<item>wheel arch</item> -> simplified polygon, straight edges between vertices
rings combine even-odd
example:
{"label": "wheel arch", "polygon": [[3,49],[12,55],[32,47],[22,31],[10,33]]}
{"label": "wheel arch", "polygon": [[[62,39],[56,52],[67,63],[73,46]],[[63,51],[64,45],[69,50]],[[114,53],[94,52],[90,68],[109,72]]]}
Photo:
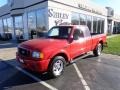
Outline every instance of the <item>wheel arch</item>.
{"label": "wheel arch", "polygon": [[100,43],[102,46],[102,51],[103,49],[103,40],[100,40],[98,44]]}
{"label": "wheel arch", "polygon": [[100,44],[102,45],[102,51],[103,49],[103,40],[101,38],[96,44],[95,49],[94,47],[94,51],[97,47],[99,43]]}
{"label": "wheel arch", "polygon": [[65,60],[67,63],[69,60],[69,59],[68,55],[62,52],[61,52],[59,53],[58,53],[51,57],[51,61],[52,60],[57,56],[61,56],[66,59]]}

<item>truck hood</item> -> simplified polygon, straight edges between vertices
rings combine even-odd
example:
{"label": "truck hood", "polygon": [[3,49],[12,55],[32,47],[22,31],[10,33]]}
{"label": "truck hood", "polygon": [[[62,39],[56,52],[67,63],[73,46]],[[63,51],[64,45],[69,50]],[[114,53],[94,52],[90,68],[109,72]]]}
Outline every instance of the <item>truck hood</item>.
{"label": "truck hood", "polygon": [[34,50],[40,50],[41,52],[41,50],[49,48],[50,49],[61,48],[67,45],[68,45],[68,41],[64,39],[65,40],[61,39],[62,40],[54,39],[45,39],[41,38],[43,39],[35,39],[24,42],[21,44],[20,43],[20,47],[22,47]]}

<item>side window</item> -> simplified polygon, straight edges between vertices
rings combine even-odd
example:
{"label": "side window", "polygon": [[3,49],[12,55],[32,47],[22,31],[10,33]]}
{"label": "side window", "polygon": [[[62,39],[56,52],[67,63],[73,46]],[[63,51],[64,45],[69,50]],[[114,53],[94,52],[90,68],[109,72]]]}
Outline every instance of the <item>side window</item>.
{"label": "side window", "polygon": [[75,40],[80,40],[78,39],[84,37],[83,32],[81,30],[77,29],[74,31],[73,38]]}

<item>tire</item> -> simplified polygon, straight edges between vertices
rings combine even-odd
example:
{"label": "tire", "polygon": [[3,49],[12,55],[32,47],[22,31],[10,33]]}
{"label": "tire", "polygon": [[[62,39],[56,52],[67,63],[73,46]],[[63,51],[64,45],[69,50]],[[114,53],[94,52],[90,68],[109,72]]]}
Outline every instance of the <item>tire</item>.
{"label": "tire", "polygon": [[65,65],[65,59],[61,56],[56,56],[50,64],[48,73],[51,77],[56,78],[62,75],[64,71]]}
{"label": "tire", "polygon": [[93,49],[93,54],[96,56],[100,56],[103,48],[101,47],[103,47],[101,43],[100,42],[94,50]]}

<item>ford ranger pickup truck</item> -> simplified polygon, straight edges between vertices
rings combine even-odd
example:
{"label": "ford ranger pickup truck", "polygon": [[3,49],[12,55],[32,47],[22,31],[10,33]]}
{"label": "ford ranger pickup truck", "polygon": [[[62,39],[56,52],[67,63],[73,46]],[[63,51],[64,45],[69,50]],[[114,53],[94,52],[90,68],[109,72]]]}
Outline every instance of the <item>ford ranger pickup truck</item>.
{"label": "ford ranger pickup truck", "polygon": [[97,56],[101,55],[101,51],[103,50],[103,47],[106,42],[106,35],[104,34],[90,33],[90,32],[87,26],[79,25],[68,25],[66,26],[55,26],[50,29],[47,34],[45,38],[34,39],[32,40],[26,41],[22,43],[18,46],[18,50],[16,53],[16,59],[20,62],[23,67],[29,70],[42,73],[47,72],[54,77],[56,77],[60,76],[63,72],[67,63],[74,61],[75,58],[81,55],[83,55],[90,51],[93,51],[93,53],[96,57]]}

